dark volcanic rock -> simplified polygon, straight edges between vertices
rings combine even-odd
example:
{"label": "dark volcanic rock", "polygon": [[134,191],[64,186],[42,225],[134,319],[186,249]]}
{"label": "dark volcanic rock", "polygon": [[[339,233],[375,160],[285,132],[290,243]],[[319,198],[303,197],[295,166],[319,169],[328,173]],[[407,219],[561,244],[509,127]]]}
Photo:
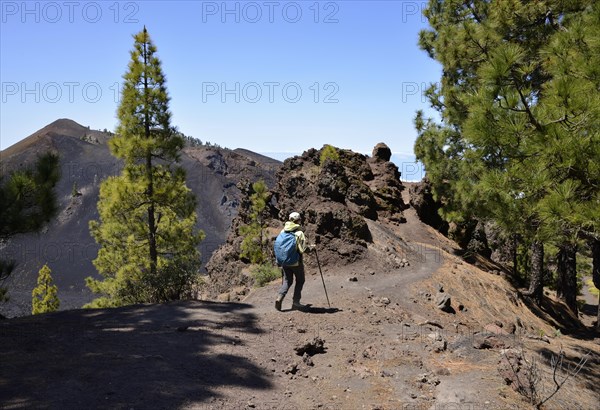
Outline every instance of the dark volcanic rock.
{"label": "dark volcanic rock", "polygon": [[446,236],[448,232],[448,223],[442,219],[438,212],[441,207],[441,203],[434,200],[431,190],[431,184],[426,176],[422,181],[411,186],[409,190],[410,196],[410,204],[415,210],[421,221],[431,226]]}
{"label": "dark volcanic rock", "polygon": [[451,297],[447,294],[441,292],[437,294],[436,298],[436,302],[437,308],[441,310],[446,312],[450,310],[451,306]]}
{"label": "dark volcanic rock", "polygon": [[378,215],[389,219],[396,222],[406,222],[402,212],[406,207],[402,198],[402,192],[405,188],[400,181],[400,173],[396,165],[391,162],[385,162],[380,158],[368,158],[368,163],[374,176],[373,180],[366,182],[373,193],[377,204]]}
{"label": "dark volcanic rock", "polygon": [[324,345],[325,341],[319,337],[315,337],[312,341],[306,342],[294,347],[294,349],[297,355],[302,356],[306,354],[310,356],[317,354],[325,353],[326,350]]}
{"label": "dark volcanic rock", "polygon": [[337,209],[312,209],[307,211],[307,220],[315,225],[316,229],[316,233],[330,239],[341,238],[352,241],[361,240],[367,242],[371,242],[372,238],[367,224],[363,218],[354,214],[348,209],[344,207],[337,207]]}
{"label": "dark volcanic rock", "polygon": [[350,210],[372,220],[377,220],[377,203],[373,192],[364,184],[359,184],[355,183],[348,188],[346,196],[347,204]]}
{"label": "dark volcanic rock", "polygon": [[321,167],[317,182],[317,191],[319,195],[337,202],[344,203],[348,188],[349,182],[342,164],[337,161],[327,160]]}
{"label": "dark volcanic rock", "polygon": [[[276,175],[277,182],[272,192],[272,199],[264,216],[268,229],[267,251],[271,253],[272,243],[291,212],[297,211],[302,214],[303,229],[309,241],[318,245],[320,263],[325,266],[331,263],[346,265],[360,259],[373,239],[366,219],[377,220],[383,218],[396,223],[404,221],[402,212],[405,207],[401,197],[403,187],[397,166],[390,162],[384,145],[376,149],[377,158],[372,158],[347,150],[337,149],[338,159],[326,159],[321,165],[320,158],[322,150],[309,149],[300,156],[287,159]],[[215,253],[207,268],[217,287],[210,292],[215,295],[228,291],[227,283],[239,285],[243,280],[235,277],[246,275],[242,272],[250,266],[239,260],[241,240],[239,227],[249,222],[249,197],[252,191],[240,189],[246,193],[246,199],[241,199],[238,217],[233,221],[230,235],[224,248]],[[310,267],[316,263],[313,258],[306,258],[305,263]],[[224,275],[230,279],[215,278]]]}
{"label": "dark volcanic rock", "polygon": [[458,243],[460,247],[468,252],[467,255],[479,254],[486,257],[490,257],[492,253],[488,245],[484,224],[477,220],[473,219],[462,223],[450,223],[448,230],[448,237]]}
{"label": "dark volcanic rock", "polygon": [[478,221],[470,236],[469,241],[467,244],[467,250],[472,253],[476,253],[489,258],[492,253],[491,249],[489,248],[484,226],[484,222]]}
{"label": "dark volcanic rock", "polygon": [[374,159],[384,161],[386,162],[391,160],[391,151],[389,147],[384,143],[379,143],[374,147],[372,155]]}

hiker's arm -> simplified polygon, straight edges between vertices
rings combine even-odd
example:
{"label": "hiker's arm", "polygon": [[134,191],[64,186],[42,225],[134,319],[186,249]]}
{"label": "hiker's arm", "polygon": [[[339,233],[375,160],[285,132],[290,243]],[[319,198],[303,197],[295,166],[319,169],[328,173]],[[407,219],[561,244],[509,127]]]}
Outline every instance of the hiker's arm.
{"label": "hiker's arm", "polygon": [[302,254],[306,253],[307,247],[306,238],[303,232],[302,231],[298,231],[294,234],[296,235],[298,251]]}

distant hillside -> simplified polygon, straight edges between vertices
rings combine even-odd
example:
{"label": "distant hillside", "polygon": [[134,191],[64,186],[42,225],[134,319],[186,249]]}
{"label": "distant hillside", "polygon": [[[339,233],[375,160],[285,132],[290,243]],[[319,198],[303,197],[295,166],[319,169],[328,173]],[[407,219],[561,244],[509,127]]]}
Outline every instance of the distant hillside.
{"label": "distant hillside", "polygon": [[279,169],[283,163],[276,159],[257,153],[247,150],[248,149],[237,148],[232,151],[236,153],[246,157],[268,167],[272,167],[275,170]]}
{"label": "distant hillside", "polygon": [[[15,272],[6,282],[12,301],[0,307],[0,313],[10,317],[30,313],[31,291],[35,284],[38,271],[44,263],[48,263],[58,286],[62,309],[76,308],[93,298],[84,283],[85,277],[96,275],[91,261],[95,258],[98,248],[88,229],[89,220],[98,219],[97,204],[100,184],[107,176],[119,174],[122,163],[111,155],[107,143],[110,138],[109,134],[87,128],[69,119],[59,119],[36,132],[0,153],[2,172],[32,166],[39,154],[49,151],[57,152],[60,157],[61,178],[56,187],[59,210],[58,215],[39,233],[17,235],[4,244],[0,244],[0,251],[3,257],[13,259],[18,263]],[[236,185],[242,179],[253,181],[263,178],[268,185],[274,184],[274,174],[282,163],[247,150],[232,150],[210,147],[185,147],[181,156],[181,163],[187,172],[187,184],[197,196],[198,227],[206,232],[206,239],[200,246],[203,262],[207,262],[214,250],[224,243],[232,219],[237,215],[240,193]],[[73,187],[82,195],[72,197]]]}

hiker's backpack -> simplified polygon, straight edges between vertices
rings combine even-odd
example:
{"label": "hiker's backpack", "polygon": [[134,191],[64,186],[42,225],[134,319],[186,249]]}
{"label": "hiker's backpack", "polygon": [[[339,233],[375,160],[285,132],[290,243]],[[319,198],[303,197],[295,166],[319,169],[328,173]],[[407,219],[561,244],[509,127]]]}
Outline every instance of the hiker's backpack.
{"label": "hiker's backpack", "polygon": [[290,232],[282,231],[277,237],[274,244],[274,251],[277,263],[280,266],[287,266],[296,264],[299,261],[300,255],[297,249],[296,241],[296,237],[294,232]]}

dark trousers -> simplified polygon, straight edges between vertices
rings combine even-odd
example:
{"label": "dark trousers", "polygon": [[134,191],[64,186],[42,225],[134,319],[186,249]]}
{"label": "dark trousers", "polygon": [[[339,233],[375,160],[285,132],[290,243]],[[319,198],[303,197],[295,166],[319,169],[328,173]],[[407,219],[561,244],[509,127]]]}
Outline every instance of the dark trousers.
{"label": "dark trousers", "polygon": [[296,279],[296,283],[294,289],[293,298],[293,302],[300,303],[302,289],[305,282],[305,278],[304,267],[302,263],[300,263],[299,266],[283,266],[283,282],[281,287],[278,293],[283,296],[285,296],[290,288],[294,281],[294,276]]}

